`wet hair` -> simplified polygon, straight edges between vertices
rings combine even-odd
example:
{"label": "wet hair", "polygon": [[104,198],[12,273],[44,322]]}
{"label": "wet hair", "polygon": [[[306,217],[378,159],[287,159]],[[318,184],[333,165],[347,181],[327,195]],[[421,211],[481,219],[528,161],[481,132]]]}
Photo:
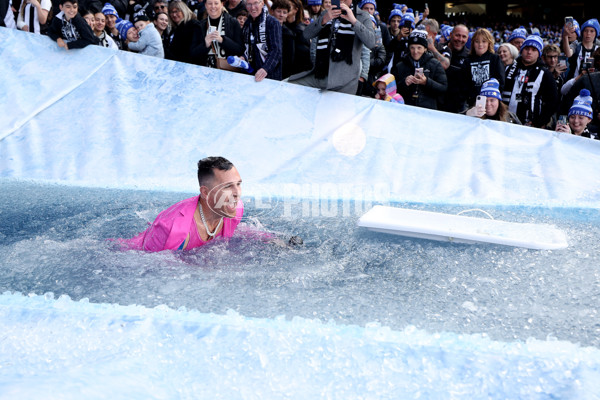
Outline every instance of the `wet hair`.
{"label": "wet hair", "polygon": [[199,185],[200,187],[204,185],[210,179],[214,178],[214,168],[223,171],[228,171],[235,166],[228,160],[222,157],[216,156],[210,156],[202,159],[198,161],[198,171],[197,173]]}

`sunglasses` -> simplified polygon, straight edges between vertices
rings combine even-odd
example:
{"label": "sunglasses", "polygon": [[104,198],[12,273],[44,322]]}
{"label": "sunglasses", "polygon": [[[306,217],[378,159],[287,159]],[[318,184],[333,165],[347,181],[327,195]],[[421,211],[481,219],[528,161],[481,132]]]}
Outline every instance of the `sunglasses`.
{"label": "sunglasses", "polygon": [[154,5],[154,10],[167,9],[167,6],[165,5],[156,5],[155,7]]}

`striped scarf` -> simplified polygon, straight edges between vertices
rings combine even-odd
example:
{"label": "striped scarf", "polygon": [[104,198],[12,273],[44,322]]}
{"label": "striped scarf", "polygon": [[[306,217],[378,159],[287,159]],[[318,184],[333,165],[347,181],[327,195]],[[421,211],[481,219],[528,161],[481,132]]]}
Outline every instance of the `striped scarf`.
{"label": "striped scarf", "polygon": [[340,18],[337,18],[328,22],[318,35],[315,68],[315,78],[319,79],[323,79],[328,76],[330,59],[334,62],[345,61],[348,65],[352,65],[352,52],[355,34],[351,23]]}

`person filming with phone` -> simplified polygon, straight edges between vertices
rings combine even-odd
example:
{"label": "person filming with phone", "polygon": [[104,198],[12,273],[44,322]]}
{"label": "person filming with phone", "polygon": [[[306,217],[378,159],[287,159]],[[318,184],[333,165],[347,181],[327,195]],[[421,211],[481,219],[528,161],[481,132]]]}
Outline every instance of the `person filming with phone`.
{"label": "person filming with phone", "polygon": [[555,44],[548,44],[544,46],[542,53],[542,59],[548,70],[552,75],[556,82],[559,93],[564,83],[565,72],[567,71],[567,61],[566,56],[562,56],[560,53],[560,48]]}
{"label": "person filming with phone", "polygon": [[593,54],[598,47],[596,40],[600,34],[600,24],[597,19],[591,19],[585,22],[581,27],[581,42],[574,45],[569,45],[568,37],[571,32],[575,30],[572,17],[565,17],[566,22],[563,29],[562,40],[562,48],[564,53],[568,58],[569,72],[568,70],[567,81],[579,75],[584,70],[590,67],[589,62],[593,57]]}
{"label": "person filming with phone", "polygon": [[476,98],[476,102],[474,106],[466,111],[466,115],[483,119],[488,119],[512,123],[522,125],[516,114],[508,110],[508,106],[502,102],[501,92],[499,88],[500,86],[498,79],[492,78],[482,84],[480,94]]}
{"label": "person filming with phone", "polygon": [[431,53],[427,51],[428,43],[426,30],[416,29],[410,33],[408,41],[409,47],[409,53],[393,67],[391,72],[395,77],[399,93],[404,98],[405,104],[432,109],[438,109],[437,99],[447,90],[447,80],[446,73],[442,65]]}
{"label": "person filming with phone", "polygon": [[307,86],[350,94],[356,94],[361,70],[361,54],[363,45],[372,50],[377,46],[375,30],[369,14],[354,6],[351,0],[332,0],[332,7],[323,11],[305,28],[304,37],[308,40],[316,39],[317,45],[315,64],[312,70],[293,75],[289,78],[289,82]]}
{"label": "person filming with phone", "polygon": [[600,139],[597,133],[590,129],[589,125],[592,120],[593,114],[592,106],[593,100],[588,89],[582,89],[577,97],[575,98],[566,118],[564,115],[560,117],[555,130],[558,132],[570,133],[579,136],[595,139]]}
{"label": "person filming with phone", "polygon": [[[594,52],[592,67],[587,69],[581,74],[563,85],[563,94],[564,94],[559,112],[564,115],[568,112],[570,106],[579,95],[582,89],[586,89],[590,92],[592,99],[592,110],[593,108],[592,120],[589,125],[589,129],[594,132],[600,132],[600,48]],[[599,72],[590,72],[593,70]]]}

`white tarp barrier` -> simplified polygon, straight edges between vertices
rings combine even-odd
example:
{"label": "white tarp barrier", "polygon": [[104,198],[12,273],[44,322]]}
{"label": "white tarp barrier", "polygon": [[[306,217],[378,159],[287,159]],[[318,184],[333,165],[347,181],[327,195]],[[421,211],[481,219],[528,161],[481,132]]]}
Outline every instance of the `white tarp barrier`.
{"label": "white tarp barrier", "polygon": [[[600,203],[600,143],[574,136],[388,103],[267,80],[257,84],[252,77],[97,47],[66,52],[46,37],[0,28],[0,91],[3,95],[0,105],[0,177],[57,181],[75,185],[184,191],[195,192],[195,161],[207,155],[224,155],[237,165],[245,182],[245,195],[257,195],[266,190],[277,196],[322,197],[374,197],[380,201],[406,201],[467,204],[494,204],[595,207]],[[367,194],[351,187],[379,187]]]}

